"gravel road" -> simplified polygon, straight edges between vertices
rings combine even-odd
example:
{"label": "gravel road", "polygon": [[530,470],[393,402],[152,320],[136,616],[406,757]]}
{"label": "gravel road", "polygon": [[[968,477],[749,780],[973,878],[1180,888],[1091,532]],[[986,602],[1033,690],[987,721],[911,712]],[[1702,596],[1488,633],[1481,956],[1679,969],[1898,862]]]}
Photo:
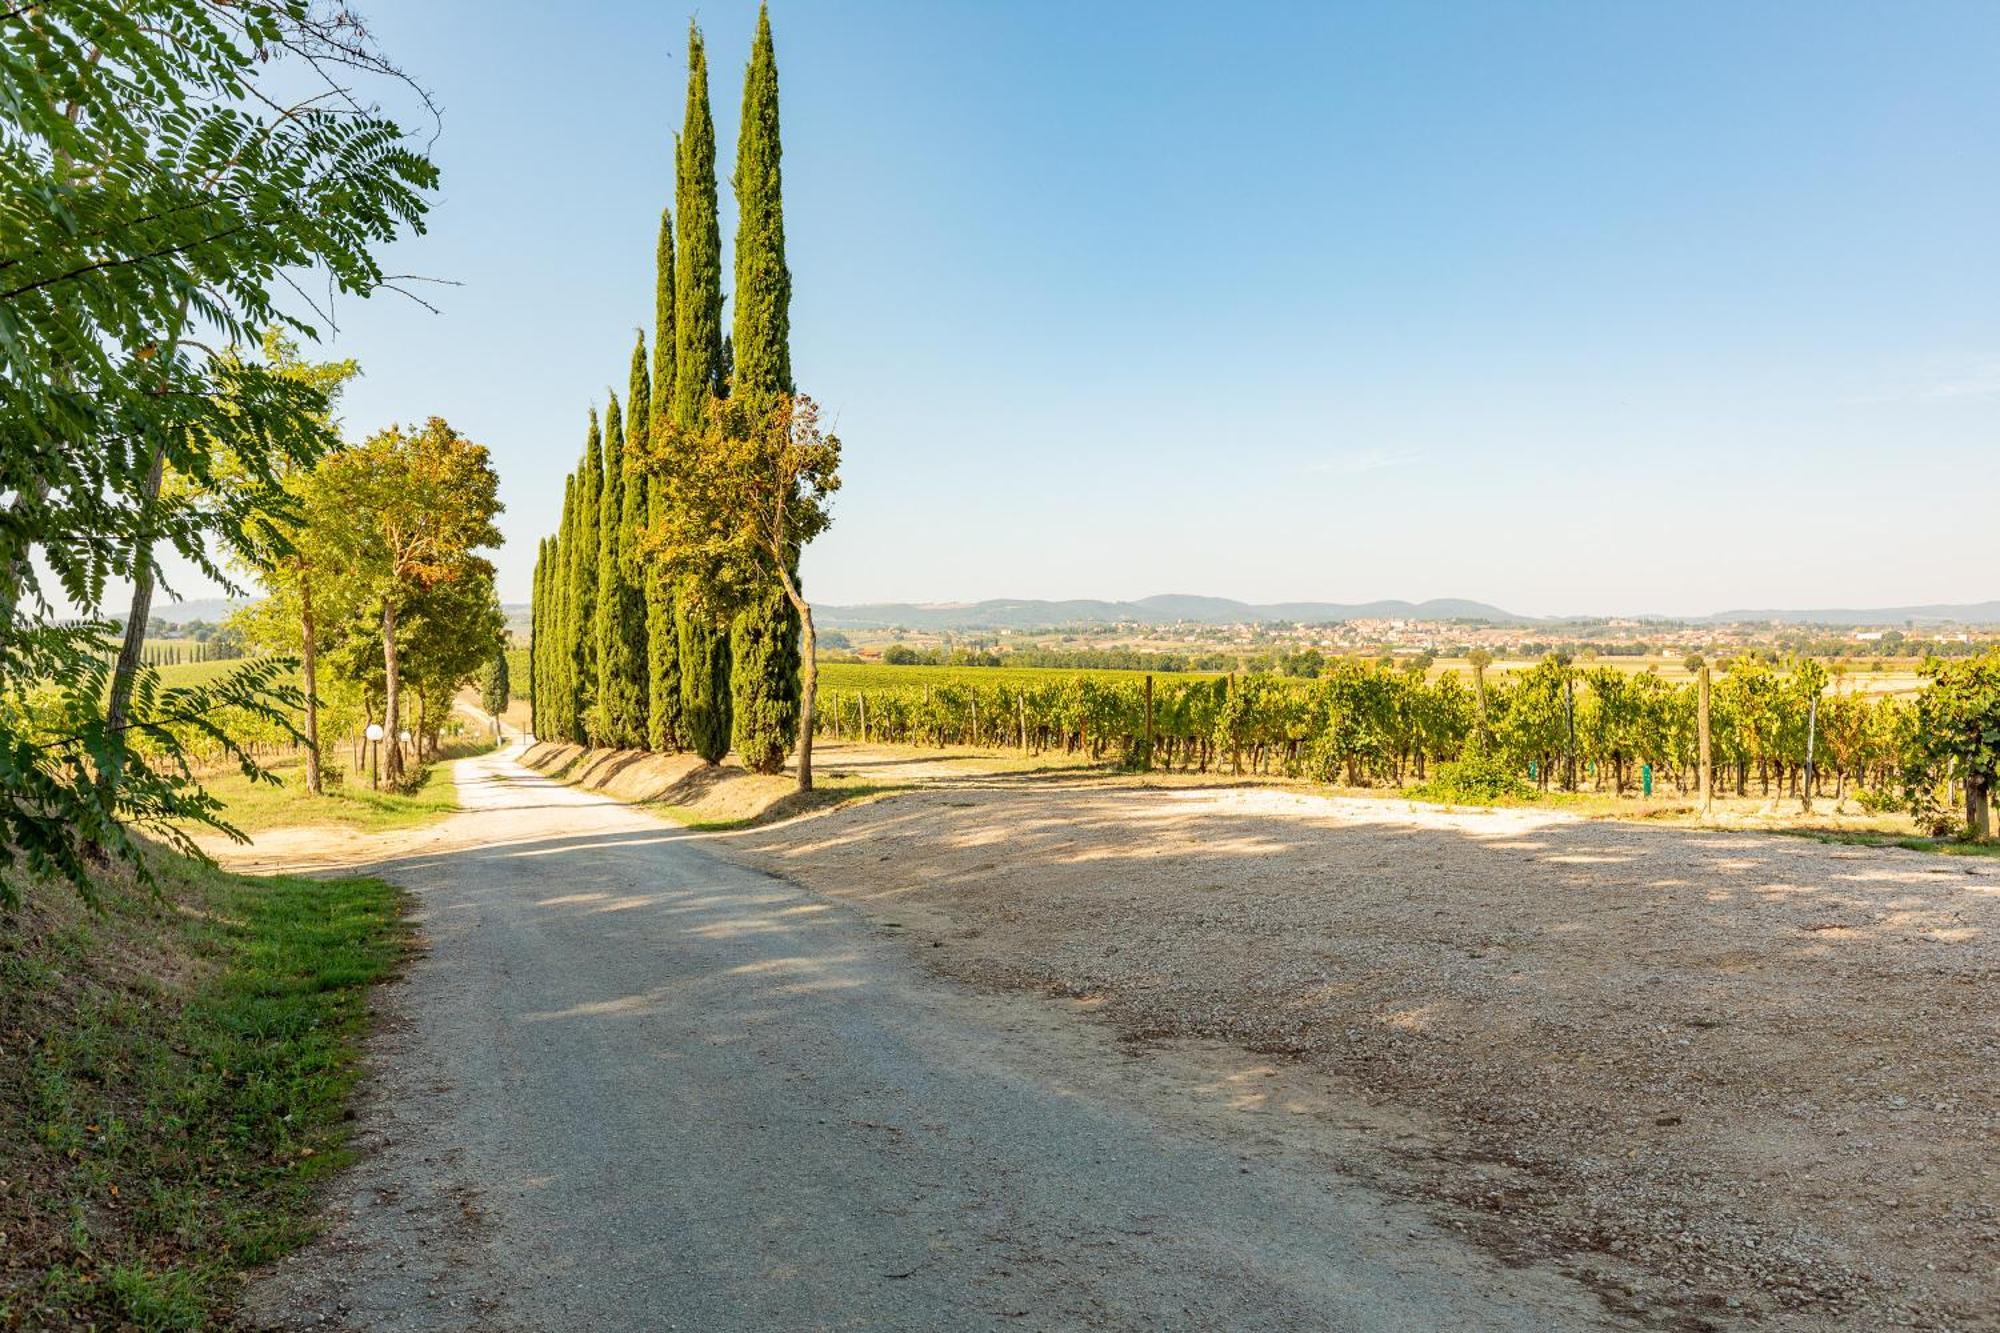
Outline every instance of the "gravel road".
{"label": "gravel road", "polygon": [[[1271,1073],[1218,1048],[1213,1059],[1131,1055],[1103,1024],[1052,1000],[977,991],[925,975],[888,921],[705,852],[700,839],[608,798],[551,783],[500,754],[461,762],[465,813],[393,844],[379,871],[412,889],[427,951],[387,995],[358,1126],[359,1161],[334,1183],[325,1236],[251,1286],[247,1313],[263,1326],[380,1329],[1556,1329],[1622,1327],[1581,1287],[1546,1267],[1504,1267],[1405,1205],[1341,1176],[1336,1137],[1304,1134],[1248,1084]],[[314,849],[295,838],[271,864],[311,867]]]}

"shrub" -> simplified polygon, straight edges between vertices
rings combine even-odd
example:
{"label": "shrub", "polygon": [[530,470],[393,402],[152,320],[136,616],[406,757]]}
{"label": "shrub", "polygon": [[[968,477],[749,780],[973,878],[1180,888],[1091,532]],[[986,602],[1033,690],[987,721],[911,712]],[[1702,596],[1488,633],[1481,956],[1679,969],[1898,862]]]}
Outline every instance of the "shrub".
{"label": "shrub", "polygon": [[1490,754],[1473,756],[1439,765],[1434,776],[1410,791],[1416,798],[1459,804],[1491,804],[1503,801],[1525,801],[1535,799],[1535,789],[1523,779],[1503,760]]}

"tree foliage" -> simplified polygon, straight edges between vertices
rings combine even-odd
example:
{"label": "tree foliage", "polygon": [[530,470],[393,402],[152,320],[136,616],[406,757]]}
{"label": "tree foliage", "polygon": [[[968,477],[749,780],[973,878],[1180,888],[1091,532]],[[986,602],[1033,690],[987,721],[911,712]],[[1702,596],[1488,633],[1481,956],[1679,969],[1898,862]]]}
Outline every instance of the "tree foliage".
{"label": "tree foliage", "polygon": [[92,855],[107,852],[138,860],[127,827],[219,822],[189,774],[189,744],[245,753],[218,722],[259,716],[276,726],[296,699],[282,663],[255,663],[221,685],[167,690],[129,652],[115,684],[102,665],[106,585],[115,578],[150,588],[159,551],[170,549],[227,587],[232,556],[261,561],[276,517],[295,505],[284,479],[334,446],[325,387],[247,353],[273,325],[310,343],[324,319],[297,278],[308,270],[328,293],[364,296],[393,282],[375,258],[381,245],[422,225],[436,171],[399,125],[348,90],[363,78],[398,77],[357,25],[296,0],[233,6],[203,0],[78,0],[0,10],[0,497],[0,753],[5,753],[5,863],[63,875],[84,888]]}

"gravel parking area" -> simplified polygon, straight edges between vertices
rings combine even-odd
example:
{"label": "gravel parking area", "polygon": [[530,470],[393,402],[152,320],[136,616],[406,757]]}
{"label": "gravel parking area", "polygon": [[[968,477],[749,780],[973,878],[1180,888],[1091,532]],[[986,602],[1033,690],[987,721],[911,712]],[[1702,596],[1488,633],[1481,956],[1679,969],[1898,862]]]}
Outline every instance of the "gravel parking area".
{"label": "gravel parking area", "polygon": [[[1773,1327],[2000,1328],[2000,998],[2000,862],[1567,817],[1536,810],[1465,812],[1258,788],[1139,787],[1056,776],[969,775],[962,780],[714,841],[722,850],[868,909],[937,971],[978,985],[1036,989],[1089,1002],[1141,1054],[1188,1038],[1217,1039],[1268,1056],[1359,1112],[1343,1170],[1431,1202],[1442,1218],[1512,1257],[1553,1257],[1597,1285],[1615,1307],[1687,1326],[1761,1318]],[[833,746],[823,764],[855,771],[896,760]]]}

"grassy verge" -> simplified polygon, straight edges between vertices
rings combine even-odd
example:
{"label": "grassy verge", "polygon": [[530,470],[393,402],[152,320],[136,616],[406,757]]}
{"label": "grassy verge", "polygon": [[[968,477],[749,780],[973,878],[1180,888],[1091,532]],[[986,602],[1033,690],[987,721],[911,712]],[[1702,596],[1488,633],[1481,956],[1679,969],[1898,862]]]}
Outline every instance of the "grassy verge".
{"label": "grassy verge", "polygon": [[107,910],[91,914],[53,889],[0,922],[0,1262],[0,1327],[190,1329],[226,1324],[241,1269],[273,1260],[308,1237],[312,1186],[344,1162],[345,1117],[371,985],[396,965],[406,945],[398,891],[382,881],[243,877],[163,857],[164,896],[107,888]]}
{"label": "grassy verge", "polygon": [[1959,839],[1925,837],[1866,831],[1802,827],[1768,830],[1791,836],[1807,837],[1824,843],[1896,848],[1945,855],[2000,858],[2000,841],[1975,842]]}
{"label": "grassy verge", "polygon": [[411,790],[370,789],[366,768],[354,773],[336,762],[327,763],[324,794],[315,798],[305,790],[303,760],[289,760],[267,766],[280,782],[254,782],[233,771],[204,781],[204,786],[226,805],[225,818],[248,834],[284,826],[322,824],[349,827],[364,831],[379,831],[425,824],[460,809],[456,784],[452,777],[451,761],[490,750],[490,742],[448,744]]}

